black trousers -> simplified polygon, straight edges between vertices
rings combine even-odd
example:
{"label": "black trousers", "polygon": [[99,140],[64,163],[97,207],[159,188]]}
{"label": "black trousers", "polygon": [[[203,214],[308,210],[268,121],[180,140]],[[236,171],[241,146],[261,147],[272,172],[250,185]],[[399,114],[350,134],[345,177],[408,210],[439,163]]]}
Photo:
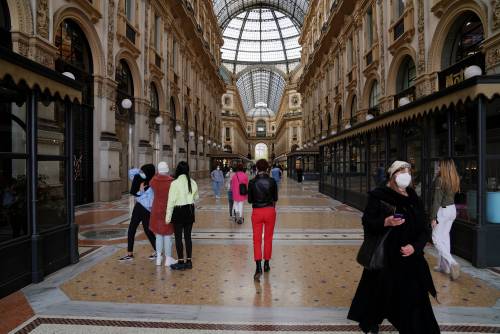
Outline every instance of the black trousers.
{"label": "black trousers", "polygon": [[156,239],[154,234],[149,228],[150,212],[146,209],[139,203],[136,203],[133,209],[131,218],[128,230],[128,252],[133,252],[135,236],[138,227],[141,222],[143,227],[143,228],[146,235],[154,250],[156,250]]}
{"label": "black trousers", "polygon": [[192,205],[187,205],[175,207],[172,216],[172,222],[174,225],[174,231],[177,255],[179,260],[184,260],[184,246],[182,240],[183,233],[184,237],[186,252],[186,257],[191,260],[192,254],[192,240],[191,238],[192,228],[194,221],[194,205],[190,204]]}

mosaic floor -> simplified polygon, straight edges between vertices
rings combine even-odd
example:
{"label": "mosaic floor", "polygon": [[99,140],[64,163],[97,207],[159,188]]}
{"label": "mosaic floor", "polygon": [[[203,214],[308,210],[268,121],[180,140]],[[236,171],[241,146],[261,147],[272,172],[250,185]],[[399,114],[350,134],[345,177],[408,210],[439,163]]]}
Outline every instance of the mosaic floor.
{"label": "mosaic floor", "polygon": [[[152,252],[142,230],[138,231],[134,262],[121,263],[116,260],[126,252],[126,235],[132,201],[127,197],[112,203],[96,203],[78,208],[76,220],[80,227],[80,263],[57,272],[39,284],[29,286],[11,298],[10,303],[22,309],[11,321],[3,322],[4,313],[0,311],[0,333],[86,333],[215,333],[304,333],[308,332],[337,333],[359,332],[358,327],[345,317],[362,270],[354,259],[363,237],[359,211],[318,193],[316,183],[299,184],[285,180],[280,188],[280,196],[271,270],[257,284],[252,280],[253,269],[250,206],[245,207],[245,224],[235,225],[228,217],[227,198],[216,200],[206,180],[200,183],[201,199],[197,205],[197,220],[193,229],[194,247],[192,271],[175,272],[163,266],[158,267],[146,257]],[[433,273],[441,304],[433,303],[443,333],[500,333],[500,275],[494,270],[479,270],[459,258],[464,273],[457,281],[451,281],[445,275]],[[435,250],[430,245],[425,251],[431,266],[435,264]],[[396,333],[387,323],[380,333]],[[7,298],[0,301],[0,309],[9,303]]]}

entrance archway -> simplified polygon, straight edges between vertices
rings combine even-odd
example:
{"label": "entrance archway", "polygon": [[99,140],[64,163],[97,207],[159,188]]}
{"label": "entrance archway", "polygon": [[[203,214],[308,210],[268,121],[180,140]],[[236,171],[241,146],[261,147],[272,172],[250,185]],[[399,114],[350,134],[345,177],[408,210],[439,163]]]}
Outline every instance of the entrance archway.
{"label": "entrance archway", "polygon": [[264,159],[268,160],[268,154],[269,156],[268,147],[265,143],[258,143],[255,147],[255,160]]}
{"label": "entrance archway", "polygon": [[93,201],[93,115],[94,108],[93,83],[93,60],[92,53],[87,39],[79,24],[71,19],[64,19],[58,27],[55,36],[55,45],[58,49],[58,56],[55,66],[60,73],[69,72],[73,74],[78,82],[82,83],[82,102],[80,112],[73,113],[73,169],[74,197],[75,205],[79,205],[89,203]]}

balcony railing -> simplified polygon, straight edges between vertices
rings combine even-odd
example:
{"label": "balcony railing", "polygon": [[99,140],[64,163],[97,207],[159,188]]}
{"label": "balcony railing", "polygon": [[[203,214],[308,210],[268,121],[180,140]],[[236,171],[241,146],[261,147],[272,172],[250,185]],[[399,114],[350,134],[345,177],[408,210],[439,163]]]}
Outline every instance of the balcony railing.
{"label": "balcony railing", "polygon": [[396,108],[400,107],[400,99],[405,97],[408,98],[409,102],[413,102],[416,98],[416,90],[415,86],[412,86],[394,95],[394,107]]}
{"label": "balcony railing", "polygon": [[483,53],[477,52],[475,54],[463,59],[459,62],[445,69],[438,74],[439,86],[440,90],[454,85],[463,81],[464,81],[464,70],[469,66],[476,65],[480,67],[484,74],[485,64],[485,57]]}

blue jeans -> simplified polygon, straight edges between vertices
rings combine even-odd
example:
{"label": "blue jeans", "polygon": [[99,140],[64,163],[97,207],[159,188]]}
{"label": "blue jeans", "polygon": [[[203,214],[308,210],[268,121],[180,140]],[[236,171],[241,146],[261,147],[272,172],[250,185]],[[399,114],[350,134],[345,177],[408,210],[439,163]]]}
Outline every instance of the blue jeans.
{"label": "blue jeans", "polygon": [[213,189],[214,193],[216,196],[220,196],[222,185],[223,187],[223,182],[215,181],[213,181]]}

